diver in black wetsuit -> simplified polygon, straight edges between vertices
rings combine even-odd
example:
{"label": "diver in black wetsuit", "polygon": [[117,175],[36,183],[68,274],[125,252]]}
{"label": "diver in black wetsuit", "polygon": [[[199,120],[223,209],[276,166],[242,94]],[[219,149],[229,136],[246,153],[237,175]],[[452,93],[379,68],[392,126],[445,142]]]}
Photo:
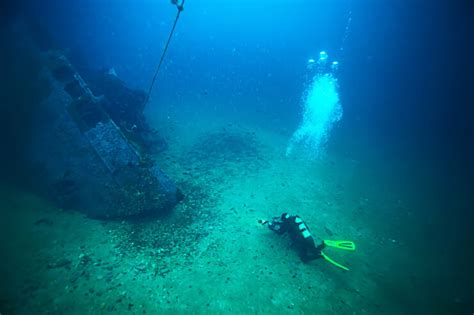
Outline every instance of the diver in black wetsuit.
{"label": "diver in black wetsuit", "polygon": [[288,213],[284,213],[279,217],[275,217],[272,221],[262,220],[258,221],[263,225],[268,224],[268,226],[271,230],[280,235],[284,234],[286,232],[288,233],[293,243],[298,251],[299,255],[303,262],[307,262],[319,258],[323,258],[321,253],[325,246],[324,242],[317,246],[315,244],[314,239],[310,232],[308,227],[304,221],[297,215],[289,215]]}
{"label": "diver in black wetsuit", "polygon": [[347,271],[350,269],[335,261],[322,251],[327,247],[331,247],[343,250],[351,251],[355,251],[356,249],[354,242],[345,240],[323,240],[320,245],[316,246],[314,239],[306,223],[297,215],[289,215],[288,213],[284,213],[279,217],[274,217],[272,221],[264,220],[259,220],[258,222],[263,225],[267,225],[271,230],[280,235],[284,234],[286,232],[288,233],[300,256],[303,262],[308,262],[317,258],[321,258],[337,267]]}

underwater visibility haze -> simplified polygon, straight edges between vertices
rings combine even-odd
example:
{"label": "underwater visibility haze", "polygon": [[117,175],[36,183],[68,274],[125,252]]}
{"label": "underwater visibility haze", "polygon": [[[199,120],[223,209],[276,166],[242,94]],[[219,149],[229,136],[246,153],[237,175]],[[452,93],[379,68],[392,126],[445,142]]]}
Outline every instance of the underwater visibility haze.
{"label": "underwater visibility haze", "polygon": [[473,172],[473,5],[467,2],[279,0],[208,0],[32,1],[4,1],[0,6],[0,140],[4,147],[0,156],[0,314],[470,314],[474,311]]}

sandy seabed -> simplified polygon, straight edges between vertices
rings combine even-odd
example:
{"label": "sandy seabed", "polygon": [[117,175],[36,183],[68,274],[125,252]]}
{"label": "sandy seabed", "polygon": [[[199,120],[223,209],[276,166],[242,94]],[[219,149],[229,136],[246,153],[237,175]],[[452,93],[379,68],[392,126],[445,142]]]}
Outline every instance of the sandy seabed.
{"label": "sandy seabed", "polygon": [[[455,298],[430,287],[434,267],[426,267],[417,246],[405,238],[402,226],[415,226],[417,220],[412,209],[399,198],[384,193],[384,187],[375,185],[358,163],[348,157],[330,156],[320,162],[284,155],[288,137],[257,126],[209,119],[209,121],[188,120],[163,122],[161,130],[171,146],[155,159],[184,192],[186,198],[167,216],[132,222],[91,220],[78,213],[59,209],[29,193],[3,189],[1,231],[2,246],[0,308],[1,314],[256,314],[264,313],[329,314],[442,314],[456,303]],[[305,220],[316,238],[353,240],[357,246],[355,253],[328,249],[329,256],[351,268],[347,273],[320,259],[307,264],[302,263],[286,237],[280,237],[258,223],[258,219],[268,219],[283,212],[298,214]]]}

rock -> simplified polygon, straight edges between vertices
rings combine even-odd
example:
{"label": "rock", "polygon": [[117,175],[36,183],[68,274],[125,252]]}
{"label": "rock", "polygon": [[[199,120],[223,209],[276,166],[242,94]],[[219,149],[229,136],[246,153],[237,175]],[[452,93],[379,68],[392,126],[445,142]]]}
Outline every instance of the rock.
{"label": "rock", "polygon": [[333,236],[334,234],[329,228],[329,226],[328,228],[326,224],[324,227],[324,228],[326,232],[329,236]]}
{"label": "rock", "polygon": [[49,269],[62,268],[68,266],[72,263],[72,261],[66,258],[60,258],[59,260],[53,263],[48,264],[47,268]]}
{"label": "rock", "polygon": [[40,225],[51,226],[53,225],[53,221],[47,218],[41,218],[34,222],[35,227],[36,226]]}

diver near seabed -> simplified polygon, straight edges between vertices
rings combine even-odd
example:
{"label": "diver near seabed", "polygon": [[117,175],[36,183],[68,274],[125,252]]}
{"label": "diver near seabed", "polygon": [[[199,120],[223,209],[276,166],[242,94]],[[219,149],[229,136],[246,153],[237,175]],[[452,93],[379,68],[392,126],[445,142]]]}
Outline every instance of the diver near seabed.
{"label": "diver near seabed", "polygon": [[259,220],[258,222],[263,225],[268,225],[268,228],[279,235],[283,235],[286,231],[288,233],[294,246],[295,246],[303,262],[308,262],[315,259],[322,258],[332,264],[348,272],[349,268],[348,268],[336,262],[327,256],[322,250],[327,247],[332,247],[344,250],[355,251],[355,244],[350,241],[345,241],[323,240],[321,244],[317,246],[315,244],[314,239],[306,223],[297,215],[291,215],[287,213],[283,213],[280,217],[274,217],[271,221],[267,220]]}

